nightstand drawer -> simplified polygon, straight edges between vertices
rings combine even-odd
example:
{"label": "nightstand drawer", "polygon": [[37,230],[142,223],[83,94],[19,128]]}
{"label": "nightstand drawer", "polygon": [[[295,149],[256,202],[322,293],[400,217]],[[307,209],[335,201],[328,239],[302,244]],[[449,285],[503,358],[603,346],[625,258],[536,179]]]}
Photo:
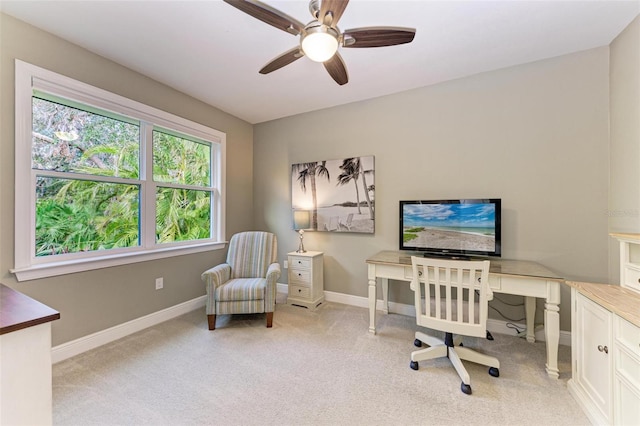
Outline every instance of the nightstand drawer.
{"label": "nightstand drawer", "polygon": [[290,284],[289,287],[289,296],[294,297],[310,298],[310,288],[308,287],[304,287]]}
{"label": "nightstand drawer", "polygon": [[289,259],[289,268],[294,269],[310,269],[311,267],[311,259],[292,256],[290,256]]}
{"label": "nightstand drawer", "polygon": [[311,276],[310,271],[306,270],[301,270],[291,269],[289,278],[291,282],[295,284],[304,285],[308,286],[311,281]]}

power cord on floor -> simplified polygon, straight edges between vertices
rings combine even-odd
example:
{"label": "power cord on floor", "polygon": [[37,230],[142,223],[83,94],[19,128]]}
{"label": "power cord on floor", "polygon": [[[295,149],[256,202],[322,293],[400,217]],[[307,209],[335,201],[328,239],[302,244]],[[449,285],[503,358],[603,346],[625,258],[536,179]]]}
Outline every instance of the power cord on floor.
{"label": "power cord on floor", "polygon": [[505,324],[507,328],[515,330],[517,336],[521,337],[524,335],[526,335],[526,327],[521,327],[513,323],[509,322]]}
{"label": "power cord on floor", "polygon": [[516,322],[518,322],[526,320],[526,317],[520,318],[519,319],[511,318],[507,316],[498,309],[490,305],[489,304],[489,308],[490,308],[496,312],[503,318],[509,321]]}

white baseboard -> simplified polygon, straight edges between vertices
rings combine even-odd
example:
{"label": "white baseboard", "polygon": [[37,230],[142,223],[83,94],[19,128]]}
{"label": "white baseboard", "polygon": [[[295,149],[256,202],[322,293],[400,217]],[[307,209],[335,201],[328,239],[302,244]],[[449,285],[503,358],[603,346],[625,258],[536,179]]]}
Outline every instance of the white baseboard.
{"label": "white baseboard", "polygon": [[[191,300],[127,322],[57,346],[52,348],[52,362],[56,363],[113,341],[205,306],[206,296],[202,296]],[[341,293],[325,291],[325,301],[339,303],[368,309],[368,298]],[[389,302],[389,312],[409,316],[415,316],[415,309],[413,305],[402,304],[394,302]],[[514,334],[514,330],[507,327],[505,321],[489,319],[487,325],[488,330],[493,333]],[[562,345],[571,346],[571,333],[566,331],[560,331],[560,338],[559,343]],[[545,341],[544,328],[535,330],[535,338],[539,341]],[[277,283],[277,292],[286,294],[288,290],[288,284]],[[382,300],[377,300],[377,310],[383,310]],[[515,324],[521,328],[525,328],[524,324]]]}
{"label": "white baseboard", "polygon": [[144,329],[200,308],[205,306],[206,296],[202,296],[162,310],[92,334],[54,347],[52,349],[52,363],[56,363],[89,350],[93,349]]}

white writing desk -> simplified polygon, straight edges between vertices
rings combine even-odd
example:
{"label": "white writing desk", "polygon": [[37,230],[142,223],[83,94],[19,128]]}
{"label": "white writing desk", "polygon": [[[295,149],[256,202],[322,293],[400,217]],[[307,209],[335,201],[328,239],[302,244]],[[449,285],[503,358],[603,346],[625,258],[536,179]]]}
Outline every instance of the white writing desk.
{"label": "white writing desk", "polygon": [[[490,266],[489,283],[492,290],[497,293],[525,296],[525,306],[527,333],[526,337],[529,342],[535,342],[534,333],[536,298],[545,298],[544,322],[547,356],[546,370],[549,377],[557,379],[559,375],[557,359],[559,338],[559,320],[560,284],[565,280],[538,263],[528,261],[495,259],[490,259]],[[368,267],[368,283],[369,287],[368,296],[370,316],[369,332],[376,334],[375,326],[377,295],[376,281],[380,277],[382,286],[383,298],[383,313],[388,314],[388,279],[410,282],[412,278],[411,255],[422,255],[414,253],[395,251],[382,251],[366,260]]]}

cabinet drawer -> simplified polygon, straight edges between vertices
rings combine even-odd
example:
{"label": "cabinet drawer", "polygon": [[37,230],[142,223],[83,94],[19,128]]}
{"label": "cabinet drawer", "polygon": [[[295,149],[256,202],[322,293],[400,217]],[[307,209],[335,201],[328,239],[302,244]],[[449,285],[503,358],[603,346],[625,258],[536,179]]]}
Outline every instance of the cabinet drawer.
{"label": "cabinet drawer", "polygon": [[289,284],[289,296],[294,297],[309,298],[310,296],[310,288],[301,286],[293,285]]}
{"label": "cabinet drawer", "polygon": [[293,256],[289,257],[289,268],[296,269],[307,269],[311,268],[311,259],[299,257],[298,257]]}
{"label": "cabinet drawer", "polygon": [[616,349],[616,375],[623,377],[639,391],[640,391],[640,360],[634,357],[621,348]]}
{"label": "cabinet drawer", "polygon": [[617,342],[622,345],[639,358],[640,358],[640,328],[629,322],[617,316],[616,315],[614,325]]}
{"label": "cabinet drawer", "polygon": [[629,266],[624,267],[624,275],[623,279],[624,281],[624,285],[628,287],[637,291],[640,291],[640,270]]}
{"label": "cabinet drawer", "polygon": [[307,270],[291,269],[289,275],[289,279],[292,283],[300,285],[304,285],[309,286],[311,282],[311,276],[310,271]]}

